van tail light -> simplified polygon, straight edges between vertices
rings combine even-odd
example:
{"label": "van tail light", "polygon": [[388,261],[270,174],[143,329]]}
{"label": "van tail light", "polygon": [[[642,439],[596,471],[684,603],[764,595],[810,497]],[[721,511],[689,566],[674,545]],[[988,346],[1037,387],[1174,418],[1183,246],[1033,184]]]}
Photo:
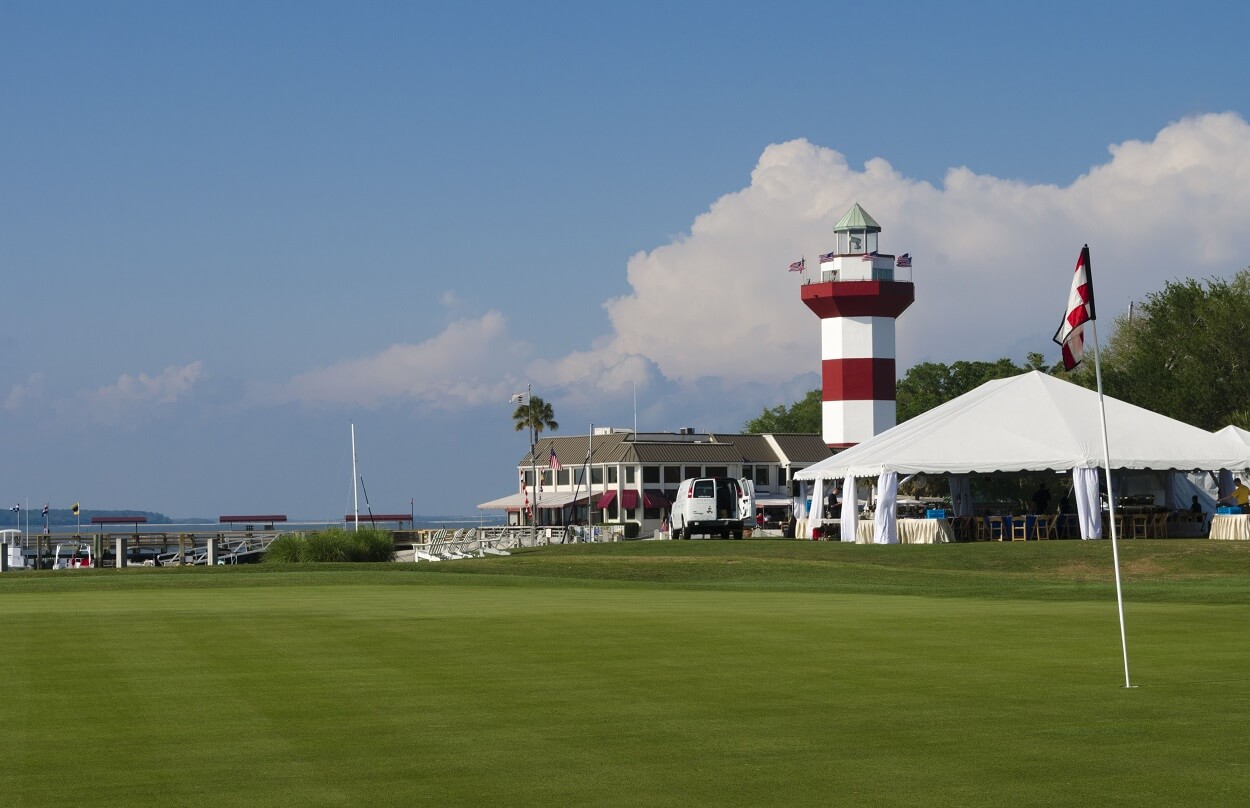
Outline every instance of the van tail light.
{"label": "van tail light", "polygon": [[687,496],[688,500],[689,498],[693,498],[693,492],[694,486],[692,485],[688,490]]}

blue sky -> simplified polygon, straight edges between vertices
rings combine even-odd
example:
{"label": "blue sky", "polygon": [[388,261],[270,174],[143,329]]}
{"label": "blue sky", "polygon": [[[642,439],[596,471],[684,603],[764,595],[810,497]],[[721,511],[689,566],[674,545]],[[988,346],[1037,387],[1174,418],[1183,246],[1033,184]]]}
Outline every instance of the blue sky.
{"label": "blue sky", "polygon": [[793,400],[817,385],[820,334],[785,265],[827,249],[830,226],[856,200],[883,224],[883,249],[916,255],[917,304],[899,322],[898,366],[1047,352],[1077,250],[1090,241],[1104,319],[1176,277],[1226,276],[1250,263],[1250,128],[1243,41],[1250,13],[1244,4],[761,3],[755,4],[69,3],[0,1],[0,74],[5,76],[0,144],[0,260],[10,291],[0,323],[0,418],[6,447],[0,497],[64,507],[146,508],[186,517],[255,510],[309,518],[340,514],[350,501],[348,422],[356,421],[361,468],[377,509],[459,514],[511,490],[524,439],[511,429],[507,396],[528,384],[554,404],[562,433],[632,423],[635,384],[641,428],[734,430],[764,407]]}

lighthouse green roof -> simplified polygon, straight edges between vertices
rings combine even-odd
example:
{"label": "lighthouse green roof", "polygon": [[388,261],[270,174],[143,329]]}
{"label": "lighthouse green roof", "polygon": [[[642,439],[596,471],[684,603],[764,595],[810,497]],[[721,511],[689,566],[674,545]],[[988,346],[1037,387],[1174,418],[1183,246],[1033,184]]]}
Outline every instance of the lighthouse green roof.
{"label": "lighthouse green roof", "polygon": [[834,232],[851,231],[881,232],[881,226],[856,202],[852,207],[833,228]]}

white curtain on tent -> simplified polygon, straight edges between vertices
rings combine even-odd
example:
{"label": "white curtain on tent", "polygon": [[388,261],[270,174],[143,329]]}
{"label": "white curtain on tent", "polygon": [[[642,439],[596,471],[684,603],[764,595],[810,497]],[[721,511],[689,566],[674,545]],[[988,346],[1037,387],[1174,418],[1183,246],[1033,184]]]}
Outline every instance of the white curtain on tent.
{"label": "white curtain on tent", "polygon": [[1073,469],[1073,493],[1076,501],[1081,537],[1085,539],[1102,539],[1101,503],[1099,499],[1098,468],[1078,467]]}
{"label": "white curtain on tent", "polygon": [[823,523],[824,501],[824,492],[823,479],[817,478],[813,484],[812,503],[807,525],[809,537],[814,538],[817,536],[816,531],[820,529]]}
{"label": "white curtain on tent", "polygon": [[847,477],[843,480],[841,514],[841,542],[855,543],[857,535],[858,509],[858,498],[855,477]]}
{"label": "white curtain on tent", "polygon": [[952,515],[957,517],[972,516],[974,512],[971,488],[971,477],[966,474],[950,474],[948,478],[952,507]]}
{"label": "white curtain on tent", "polygon": [[898,544],[896,517],[896,510],[898,479],[896,472],[884,472],[879,476],[878,487],[878,496],[876,506],[874,522],[874,544]]}
{"label": "white curtain on tent", "polygon": [[805,481],[799,485],[799,495],[793,499],[793,514],[796,520],[802,520],[806,518],[806,500],[809,483]]}

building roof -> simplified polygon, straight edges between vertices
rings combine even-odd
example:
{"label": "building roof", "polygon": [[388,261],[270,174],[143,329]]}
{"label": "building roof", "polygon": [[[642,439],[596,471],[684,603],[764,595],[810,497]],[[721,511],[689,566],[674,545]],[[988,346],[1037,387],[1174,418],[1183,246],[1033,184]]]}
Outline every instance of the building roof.
{"label": "building roof", "polygon": [[592,464],[736,464],[775,463],[781,465],[809,464],[830,457],[830,450],[819,435],[807,434],[764,435],[760,434],[686,434],[672,433],[640,434],[635,441],[632,432],[623,431],[605,434],[543,437],[536,442],[533,461],[528,450],[518,462],[518,467],[548,466],[553,448],[563,467],[582,466],[590,449]]}
{"label": "building roof", "polygon": [[777,445],[785,461],[790,464],[801,463],[805,464],[818,462],[827,459],[833,452],[819,435],[799,433],[789,433],[787,434],[773,434],[769,436]]}
{"label": "building roof", "polygon": [[867,213],[856,202],[852,207],[833,228],[834,232],[847,231],[859,231],[880,232],[881,226]]}

